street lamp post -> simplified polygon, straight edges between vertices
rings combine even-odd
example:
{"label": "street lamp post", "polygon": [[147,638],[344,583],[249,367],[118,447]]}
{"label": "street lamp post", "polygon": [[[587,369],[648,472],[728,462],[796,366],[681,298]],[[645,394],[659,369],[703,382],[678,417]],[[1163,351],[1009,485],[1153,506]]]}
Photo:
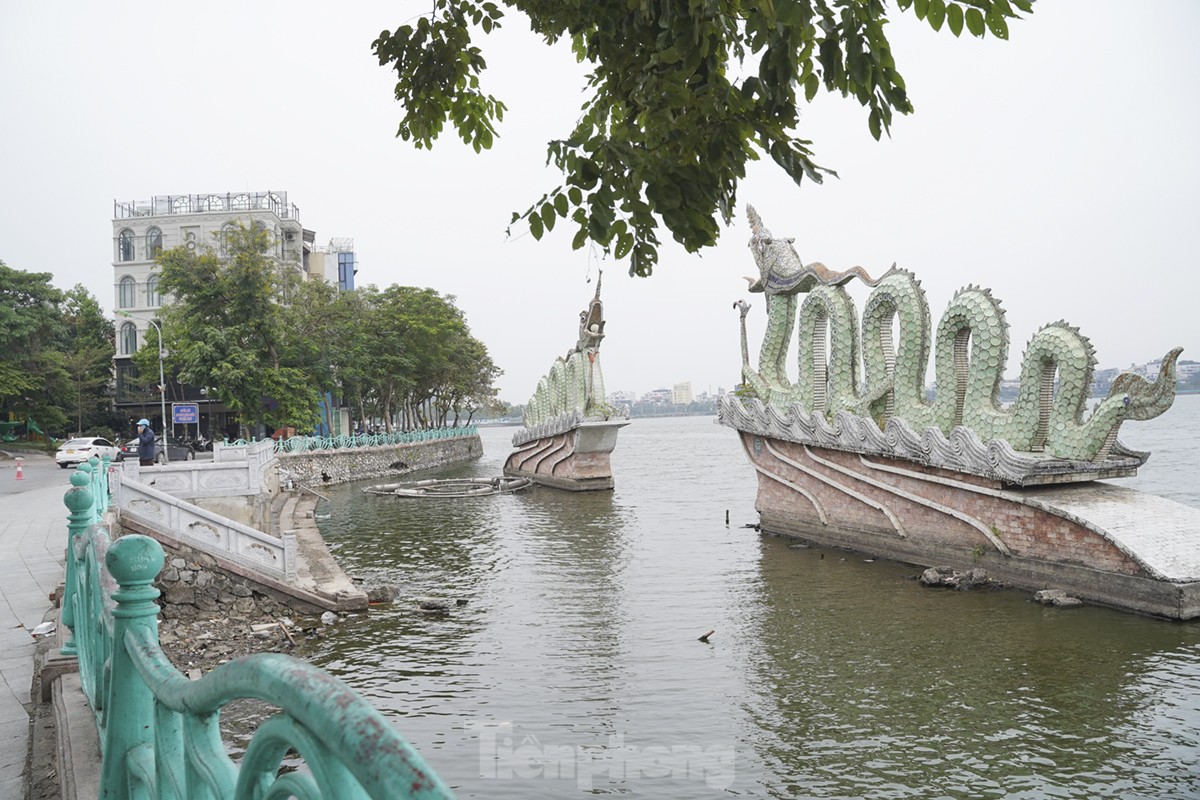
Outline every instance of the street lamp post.
{"label": "street lamp post", "polygon": [[[163,339],[161,327],[153,320],[147,320],[148,324],[153,325],[158,334],[159,384],[162,420],[163,456],[164,463],[169,463],[169,452],[166,428],[167,424],[166,419],[164,366]],[[121,310],[116,310],[115,313],[120,316],[132,319],[136,319],[133,315]]]}

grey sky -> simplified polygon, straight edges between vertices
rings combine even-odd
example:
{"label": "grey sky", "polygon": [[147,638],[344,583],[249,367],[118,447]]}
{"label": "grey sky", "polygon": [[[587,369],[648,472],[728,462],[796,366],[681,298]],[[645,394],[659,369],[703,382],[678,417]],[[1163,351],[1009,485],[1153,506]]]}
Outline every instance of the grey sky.
{"label": "grey sky", "polygon": [[51,272],[62,289],[82,282],[108,309],[113,305],[111,202],[146,200],[157,194],[284,190],[319,241],[352,236],[361,262],[359,283],[429,286],[453,296],[505,375],[498,381],[503,399],[524,403],[555,357],[574,343],[578,318],[602,266],[608,335],[602,350],[607,389],[645,391],[690,379],[696,392],[734,385],[740,366],[736,299],[751,300],[751,350],[756,354],[764,317],[762,297],[747,295],[741,276],[755,273],[742,206],[753,203],[775,234],[794,236],[800,257],[840,269],[859,263],[875,275],[896,261],[922,279],[935,320],[959,286],[989,286],[1007,309],[1012,342],[1009,374],[1015,374],[1025,342],[1043,324],[1065,318],[1093,340],[1101,368],[1150,360],[1181,344],[1185,358],[1200,358],[1200,280],[1197,276],[1200,90],[1199,5],[1189,0],[1159,0],[1136,7],[1108,0],[1042,2],[1031,19],[1014,24],[1010,43],[936,34],[906,13],[892,27],[893,48],[917,112],[896,120],[891,141],[873,142],[861,107],[838,97],[822,97],[803,113],[819,162],[840,172],[840,179],[798,188],[768,163],[756,164],[739,191],[739,217],[716,248],[697,257],[665,244],[657,272],[648,280],[627,277],[627,265],[570,249],[570,231],[561,227],[539,243],[518,231],[505,239],[509,215],[557,184],[555,172],[544,167],[546,140],[567,134],[580,106],[583,71],[564,48],[544,48],[513,14],[501,34],[479,39],[489,63],[485,86],[510,106],[495,149],[478,156],[450,134],[429,153],[393,138],[399,116],[390,76],[369,53],[373,36],[428,9],[425,3],[220,2],[199,5],[3,3],[0,12],[0,258],[13,268]]}

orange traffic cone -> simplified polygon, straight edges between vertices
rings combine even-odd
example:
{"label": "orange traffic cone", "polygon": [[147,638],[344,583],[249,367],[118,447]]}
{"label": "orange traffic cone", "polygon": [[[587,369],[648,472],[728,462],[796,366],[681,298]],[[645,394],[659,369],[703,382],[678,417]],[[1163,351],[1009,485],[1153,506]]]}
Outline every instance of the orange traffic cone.
{"label": "orange traffic cone", "polygon": [[21,459],[19,457],[15,459],[16,461],[16,480],[23,480],[23,475]]}

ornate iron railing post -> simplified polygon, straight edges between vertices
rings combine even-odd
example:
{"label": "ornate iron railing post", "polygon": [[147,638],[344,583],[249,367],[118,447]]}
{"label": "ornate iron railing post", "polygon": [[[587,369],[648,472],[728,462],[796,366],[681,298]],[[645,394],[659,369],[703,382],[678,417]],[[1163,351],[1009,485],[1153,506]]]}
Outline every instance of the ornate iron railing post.
{"label": "ornate iron railing post", "polygon": [[155,704],[153,694],[135,667],[126,644],[126,632],[143,633],[152,640],[157,641],[158,590],[151,585],[165,563],[161,546],[151,538],[139,535],[127,535],[116,541],[105,554],[105,565],[120,588],[112,595],[117,604],[112,610],[112,649],[104,734],[101,779],[101,798],[131,798],[130,773],[134,769],[149,786],[155,786],[153,776],[144,774],[147,769],[153,770]]}
{"label": "ornate iron railing post", "polygon": [[62,622],[71,632],[60,651],[64,655],[77,655],[74,631],[75,625],[74,600],[77,589],[77,573],[78,569],[75,543],[93,521],[93,509],[94,497],[90,487],[90,477],[86,472],[77,469],[69,476],[72,487],[64,496],[64,503],[68,509],[68,539],[66,551],[66,572],[62,602]]}
{"label": "ornate iron railing post", "polygon": [[[162,546],[149,537],[129,534],[111,543],[105,526],[92,524],[105,478],[93,464],[70,474],[72,487],[63,499],[69,513],[68,579],[62,619],[79,625],[71,630],[71,652],[78,656],[81,684],[95,717],[101,745],[100,797],[169,800],[247,799],[269,797],[453,800],[453,794],[388,721],[359,695],[331,675],[291,656],[269,652],[236,659],[193,682],[172,665],[157,640],[158,591],[152,584],[165,562]],[[240,765],[231,758],[219,728],[220,710],[233,700],[255,698],[278,708],[280,712],[262,724],[252,737]],[[294,750],[311,771],[281,773],[281,768]]]}
{"label": "ornate iron railing post", "polygon": [[94,503],[97,521],[102,520],[107,511],[110,497],[109,488],[109,471],[111,460],[108,456],[101,457],[92,456],[89,462],[92,466]]}

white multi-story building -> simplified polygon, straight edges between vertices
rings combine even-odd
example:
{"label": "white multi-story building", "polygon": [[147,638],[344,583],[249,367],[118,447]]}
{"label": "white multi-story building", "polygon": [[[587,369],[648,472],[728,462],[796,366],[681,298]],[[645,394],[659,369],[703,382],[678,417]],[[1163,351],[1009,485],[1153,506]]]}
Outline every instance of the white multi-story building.
{"label": "white multi-story building", "polygon": [[640,402],[653,405],[669,405],[672,403],[673,395],[672,389],[660,388],[647,392],[642,397]]}
{"label": "white multi-story building", "polygon": [[[114,202],[113,229],[114,319],[117,336],[114,360],[116,379],[115,406],[152,419],[160,417],[160,397],[144,390],[145,379],[138,381],[130,358],[146,340],[147,334],[161,307],[171,302],[159,289],[156,259],[163,251],[182,246],[197,250],[207,245],[220,250],[227,231],[237,224],[264,226],[279,249],[276,254],[282,263],[292,265],[305,276],[326,279],[344,289],[352,289],[356,262],[351,239],[332,239],[328,247],[314,248],[315,233],[302,227],[298,206],[289,203],[286,192],[266,191],[217,194],[162,195],[145,202]],[[200,389],[167,382],[168,402],[207,402]],[[218,435],[217,425],[201,425],[209,435]],[[210,416],[223,410],[213,407]]]}

